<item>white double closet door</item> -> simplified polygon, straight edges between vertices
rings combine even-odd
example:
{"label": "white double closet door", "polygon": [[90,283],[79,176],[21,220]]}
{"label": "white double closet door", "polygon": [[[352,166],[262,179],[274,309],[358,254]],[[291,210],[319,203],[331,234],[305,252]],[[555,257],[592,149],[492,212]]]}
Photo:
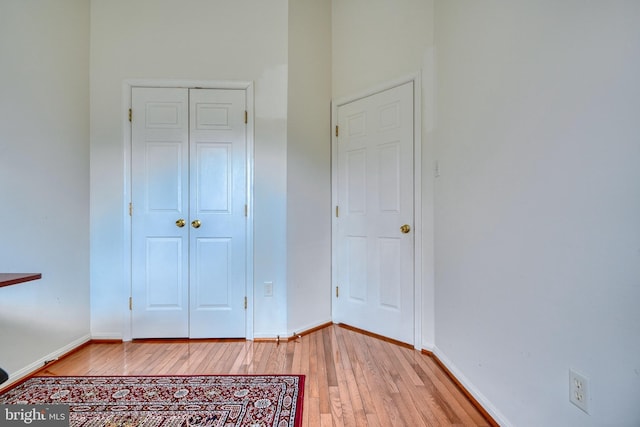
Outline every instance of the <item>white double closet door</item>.
{"label": "white double closet door", "polygon": [[231,89],[132,88],[132,338],[168,338],[175,337],[208,338],[246,337],[246,266],[247,142],[245,116],[247,91]]}

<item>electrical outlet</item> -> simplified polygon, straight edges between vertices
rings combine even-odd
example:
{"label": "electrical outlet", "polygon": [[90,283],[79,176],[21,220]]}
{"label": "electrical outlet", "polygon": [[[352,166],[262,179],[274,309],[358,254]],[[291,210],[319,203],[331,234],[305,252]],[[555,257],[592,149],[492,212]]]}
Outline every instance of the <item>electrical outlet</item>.
{"label": "electrical outlet", "polygon": [[588,414],[589,389],[588,384],[588,379],[584,376],[571,369],[569,370],[570,390],[570,401],[579,408]]}
{"label": "electrical outlet", "polygon": [[269,281],[270,282],[264,282],[264,296],[267,297],[272,297],[273,295],[273,282]]}

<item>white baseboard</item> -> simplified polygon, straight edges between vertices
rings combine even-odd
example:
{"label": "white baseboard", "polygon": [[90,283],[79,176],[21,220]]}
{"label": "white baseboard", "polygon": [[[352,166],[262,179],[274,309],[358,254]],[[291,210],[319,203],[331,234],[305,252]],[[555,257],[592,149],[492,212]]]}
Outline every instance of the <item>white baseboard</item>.
{"label": "white baseboard", "polygon": [[441,350],[439,350],[435,345],[432,350],[430,350],[458,381],[466,390],[470,394],[501,427],[514,427],[505,417],[462,373]]}
{"label": "white baseboard", "polygon": [[20,380],[42,368],[47,361],[53,361],[77,348],[92,339],[88,334],[75,340],[67,345],[56,350],[39,359],[23,368],[13,373],[11,373],[8,381],[1,386],[4,388]]}

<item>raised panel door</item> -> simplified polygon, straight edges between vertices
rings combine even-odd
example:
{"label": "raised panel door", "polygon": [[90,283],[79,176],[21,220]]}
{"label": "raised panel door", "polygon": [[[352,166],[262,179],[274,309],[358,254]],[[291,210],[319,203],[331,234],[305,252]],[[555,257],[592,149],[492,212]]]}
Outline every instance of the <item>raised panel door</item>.
{"label": "raised panel door", "polygon": [[414,219],[413,178],[413,83],[406,84],[339,106],[337,116],[340,131],[337,143],[337,185],[339,212],[337,220],[337,275],[339,294],[334,307],[335,321],[344,323],[407,343],[414,343],[414,297],[413,232],[403,233],[400,227],[406,224],[412,227]]}

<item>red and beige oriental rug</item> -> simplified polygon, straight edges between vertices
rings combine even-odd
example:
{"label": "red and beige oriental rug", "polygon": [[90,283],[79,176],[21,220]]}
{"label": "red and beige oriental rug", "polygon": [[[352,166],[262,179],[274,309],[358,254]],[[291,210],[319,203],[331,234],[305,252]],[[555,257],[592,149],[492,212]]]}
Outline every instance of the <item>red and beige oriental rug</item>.
{"label": "red and beige oriental rug", "polygon": [[33,377],[0,395],[0,405],[52,405],[56,404],[69,405],[69,426],[80,427],[108,426],[113,427],[171,427],[204,426],[227,427],[233,426],[296,427],[301,426],[304,385],[304,375],[224,375],[220,376],[107,376],[73,377]]}

